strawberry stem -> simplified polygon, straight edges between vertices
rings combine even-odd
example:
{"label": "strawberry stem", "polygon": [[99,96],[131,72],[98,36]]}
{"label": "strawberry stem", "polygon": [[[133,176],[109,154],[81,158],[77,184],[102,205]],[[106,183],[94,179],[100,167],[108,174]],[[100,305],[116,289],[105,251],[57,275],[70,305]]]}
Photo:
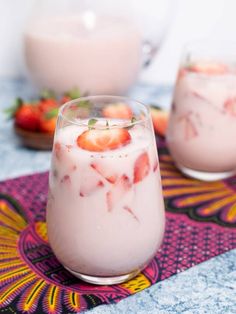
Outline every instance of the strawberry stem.
{"label": "strawberry stem", "polygon": [[[131,124],[135,123],[137,120],[134,116],[133,116],[130,121]],[[130,125],[131,126],[124,127],[129,130],[129,129],[133,128],[134,125]]]}
{"label": "strawberry stem", "polygon": [[46,90],[42,90],[40,93],[40,97],[42,100],[51,99],[56,99],[56,96],[54,91],[45,89]]}
{"label": "strawberry stem", "polygon": [[16,98],[12,106],[4,110],[4,112],[7,116],[8,120],[9,119],[15,118],[14,117],[17,111],[23,104],[23,100],[20,98]]}
{"label": "strawberry stem", "polygon": [[46,111],[45,117],[48,121],[49,120],[57,116],[58,114],[59,109],[57,108],[53,108],[53,109],[47,112]]}
{"label": "strawberry stem", "polygon": [[68,97],[73,100],[74,99],[81,97],[81,91],[80,93],[79,89],[75,88],[73,89],[72,89],[66,93],[65,92],[65,96],[69,96]]}
{"label": "strawberry stem", "polygon": [[164,109],[159,106],[155,104],[150,104],[149,106],[150,108],[158,111],[162,111]]}

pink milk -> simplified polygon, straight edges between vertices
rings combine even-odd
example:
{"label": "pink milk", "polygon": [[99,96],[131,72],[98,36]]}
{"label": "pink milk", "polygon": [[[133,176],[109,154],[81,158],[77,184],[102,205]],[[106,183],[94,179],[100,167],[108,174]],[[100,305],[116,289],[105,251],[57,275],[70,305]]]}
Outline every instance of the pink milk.
{"label": "pink milk", "polygon": [[[207,173],[225,173],[226,175],[236,170],[236,143],[235,139],[236,131],[236,70],[227,65],[220,65],[220,69],[225,66],[225,70],[218,73],[205,73],[200,71],[193,71],[185,67],[181,69],[176,85],[167,135],[168,146],[173,157],[180,169],[186,168]],[[216,72],[219,66],[213,63],[212,67],[216,67]]]}
{"label": "pink milk", "polygon": [[[164,230],[164,209],[157,154],[153,141],[152,134],[149,130],[139,125],[134,126],[130,131],[132,139],[130,144],[114,150],[102,152],[90,152],[79,148],[76,143],[77,138],[87,127],[77,126],[66,126],[58,131],[55,138],[52,162],[52,169],[50,175],[50,191],[47,212],[48,235],[51,246],[57,257],[63,265],[75,274],[82,274],[100,277],[118,276],[136,272],[145,267],[155,254],[161,243]],[[147,175],[140,181],[134,184],[134,168],[138,158],[144,153],[148,159],[149,167]]]}
{"label": "pink milk", "polygon": [[36,20],[28,29],[25,34],[25,56],[27,65],[32,78],[40,88],[49,88],[59,92],[65,92],[72,88],[77,87],[84,93],[95,94],[123,94],[135,82],[141,66],[141,52],[142,44],[140,30],[130,21],[119,18],[115,18],[104,16],[96,17],[91,12],[83,15],[63,17],[54,17]]}

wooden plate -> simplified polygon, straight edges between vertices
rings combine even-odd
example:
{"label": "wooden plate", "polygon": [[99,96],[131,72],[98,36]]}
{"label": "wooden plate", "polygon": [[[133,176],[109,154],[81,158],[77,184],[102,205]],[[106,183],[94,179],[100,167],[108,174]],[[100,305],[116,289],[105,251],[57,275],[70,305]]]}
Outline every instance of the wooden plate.
{"label": "wooden plate", "polygon": [[51,150],[53,145],[53,140],[54,134],[42,133],[38,132],[34,132],[28,131],[18,127],[14,126],[14,129],[15,133],[18,137],[23,145],[30,148],[41,150]]}

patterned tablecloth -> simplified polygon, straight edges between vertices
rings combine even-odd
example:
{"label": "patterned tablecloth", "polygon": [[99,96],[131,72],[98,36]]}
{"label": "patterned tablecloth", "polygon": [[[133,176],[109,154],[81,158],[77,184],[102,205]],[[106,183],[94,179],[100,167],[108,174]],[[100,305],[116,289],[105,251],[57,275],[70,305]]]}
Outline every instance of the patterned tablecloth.
{"label": "patterned tablecloth", "polygon": [[[114,291],[98,290],[94,293],[94,300],[90,302],[85,298],[80,300],[83,307],[77,304],[76,294],[68,293],[65,309],[73,311],[77,308],[85,308],[93,303],[107,303],[118,300],[130,294],[138,291],[172,275],[182,271],[214,256],[236,247],[235,220],[236,213],[234,205],[235,191],[235,179],[208,184],[184,178],[174,167],[163,142],[159,142],[162,177],[167,209],[167,230],[162,248],[153,262],[139,278],[138,282],[131,282]],[[236,251],[231,251],[155,285],[132,297],[127,298],[116,305],[102,306],[96,308],[90,313],[236,313],[236,267],[235,263]],[[0,127],[0,151],[1,179],[31,172],[48,169],[50,153],[29,151],[19,146],[12,133],[10,122],[2,122]],[[45,288],[45,282],[31,280],[31,285],[26,287],[23,298],[17,287],[13,284],[27,276],[27,270],[21,269],[25,267],[25,263],[13,266],[14,271],[23,271],[20,276],[16,275],[14,280],[7,280],[9,273],[9,265],[5,265],[0,276],[0,284],[1,290],[0,297],[2,304],[7,305],[6,300],[13,301],[18,304],[18,308],[13,306],[12,311],[24,309],[36,286],[41,285],[38,289],[50,293],[55,293],[53,280],[50,287]],[[1,203],[1,213],[9,207],[14,219],[20,219],[22,224],[29,224],[29,212],[31,203],[27,203],[27,197],[18,191],[13,187],[26,179],[18,179],[1,184],[1,191],[11,195],[19,201],[26,211],[23,216],[17,212],[18,205],[13,201],[3,197]],[[23,81],[4,81],[0,82],[0,107],[8,106],[12,98],[20,95],[24,96],[33,93]],[[144,85],[138,87],[133,91],[135,98],[148,102],[166,104],[170,98],[170,88],[158,88]],[[38,221],[31,230],[28,226],[28,231],[35,232],[41,240],[45,241],[44,224],[42,219],[34,214],[33,221]],[[41,199],[38,199],[33,207],[43,209],[46,192],[39,183]],[[25,189],[32,188],[33,179],[46,180],[46,174],[26,178],[27,183]],[[33,238],[29,232],[23,234],[30,238],[25,242],[21,239],[22,248],[21,252],[25,252],[24,242],[32,245]],[[36,305],[41,295],[34,293],[33,295]],[[48,311],[46,302],[44,307]],[[36,309],[32,306],[31,311]],[[5,221],[5,225],[10,223]],[[1,121],[4,117],[0,116]]]}

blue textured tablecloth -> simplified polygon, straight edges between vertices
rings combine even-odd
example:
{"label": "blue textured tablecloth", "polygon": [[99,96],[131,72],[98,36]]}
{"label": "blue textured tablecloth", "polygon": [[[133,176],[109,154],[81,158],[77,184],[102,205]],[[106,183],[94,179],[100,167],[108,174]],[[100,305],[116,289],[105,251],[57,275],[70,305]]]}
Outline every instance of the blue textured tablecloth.
{"label": "blue textured tablecloth", "polygon": [[[236,249],[194,267],[182,273],[178,274],[118,303],[119,304],[100,306],[88,312],[92,314],[150,314],[154,313],[161,314],[175,313],[194,314],[236,314]],[[50,159],[50,152],[38,152],[21,147],[14,135],[11,121],[6,121],[2,110],[10,105],[15,97],[20,96],[24,98],[31,97],[33,94],[32,88],[23,80],[14,80],[0,79],[0,180],[21,175],[42,171],[49,169]],[[167,86],[152,86],[143,84],[139,84],[131,91],[130,95],[134,98],[144,102],[158,104],[167,108],[170,104],[172,88]]]}

